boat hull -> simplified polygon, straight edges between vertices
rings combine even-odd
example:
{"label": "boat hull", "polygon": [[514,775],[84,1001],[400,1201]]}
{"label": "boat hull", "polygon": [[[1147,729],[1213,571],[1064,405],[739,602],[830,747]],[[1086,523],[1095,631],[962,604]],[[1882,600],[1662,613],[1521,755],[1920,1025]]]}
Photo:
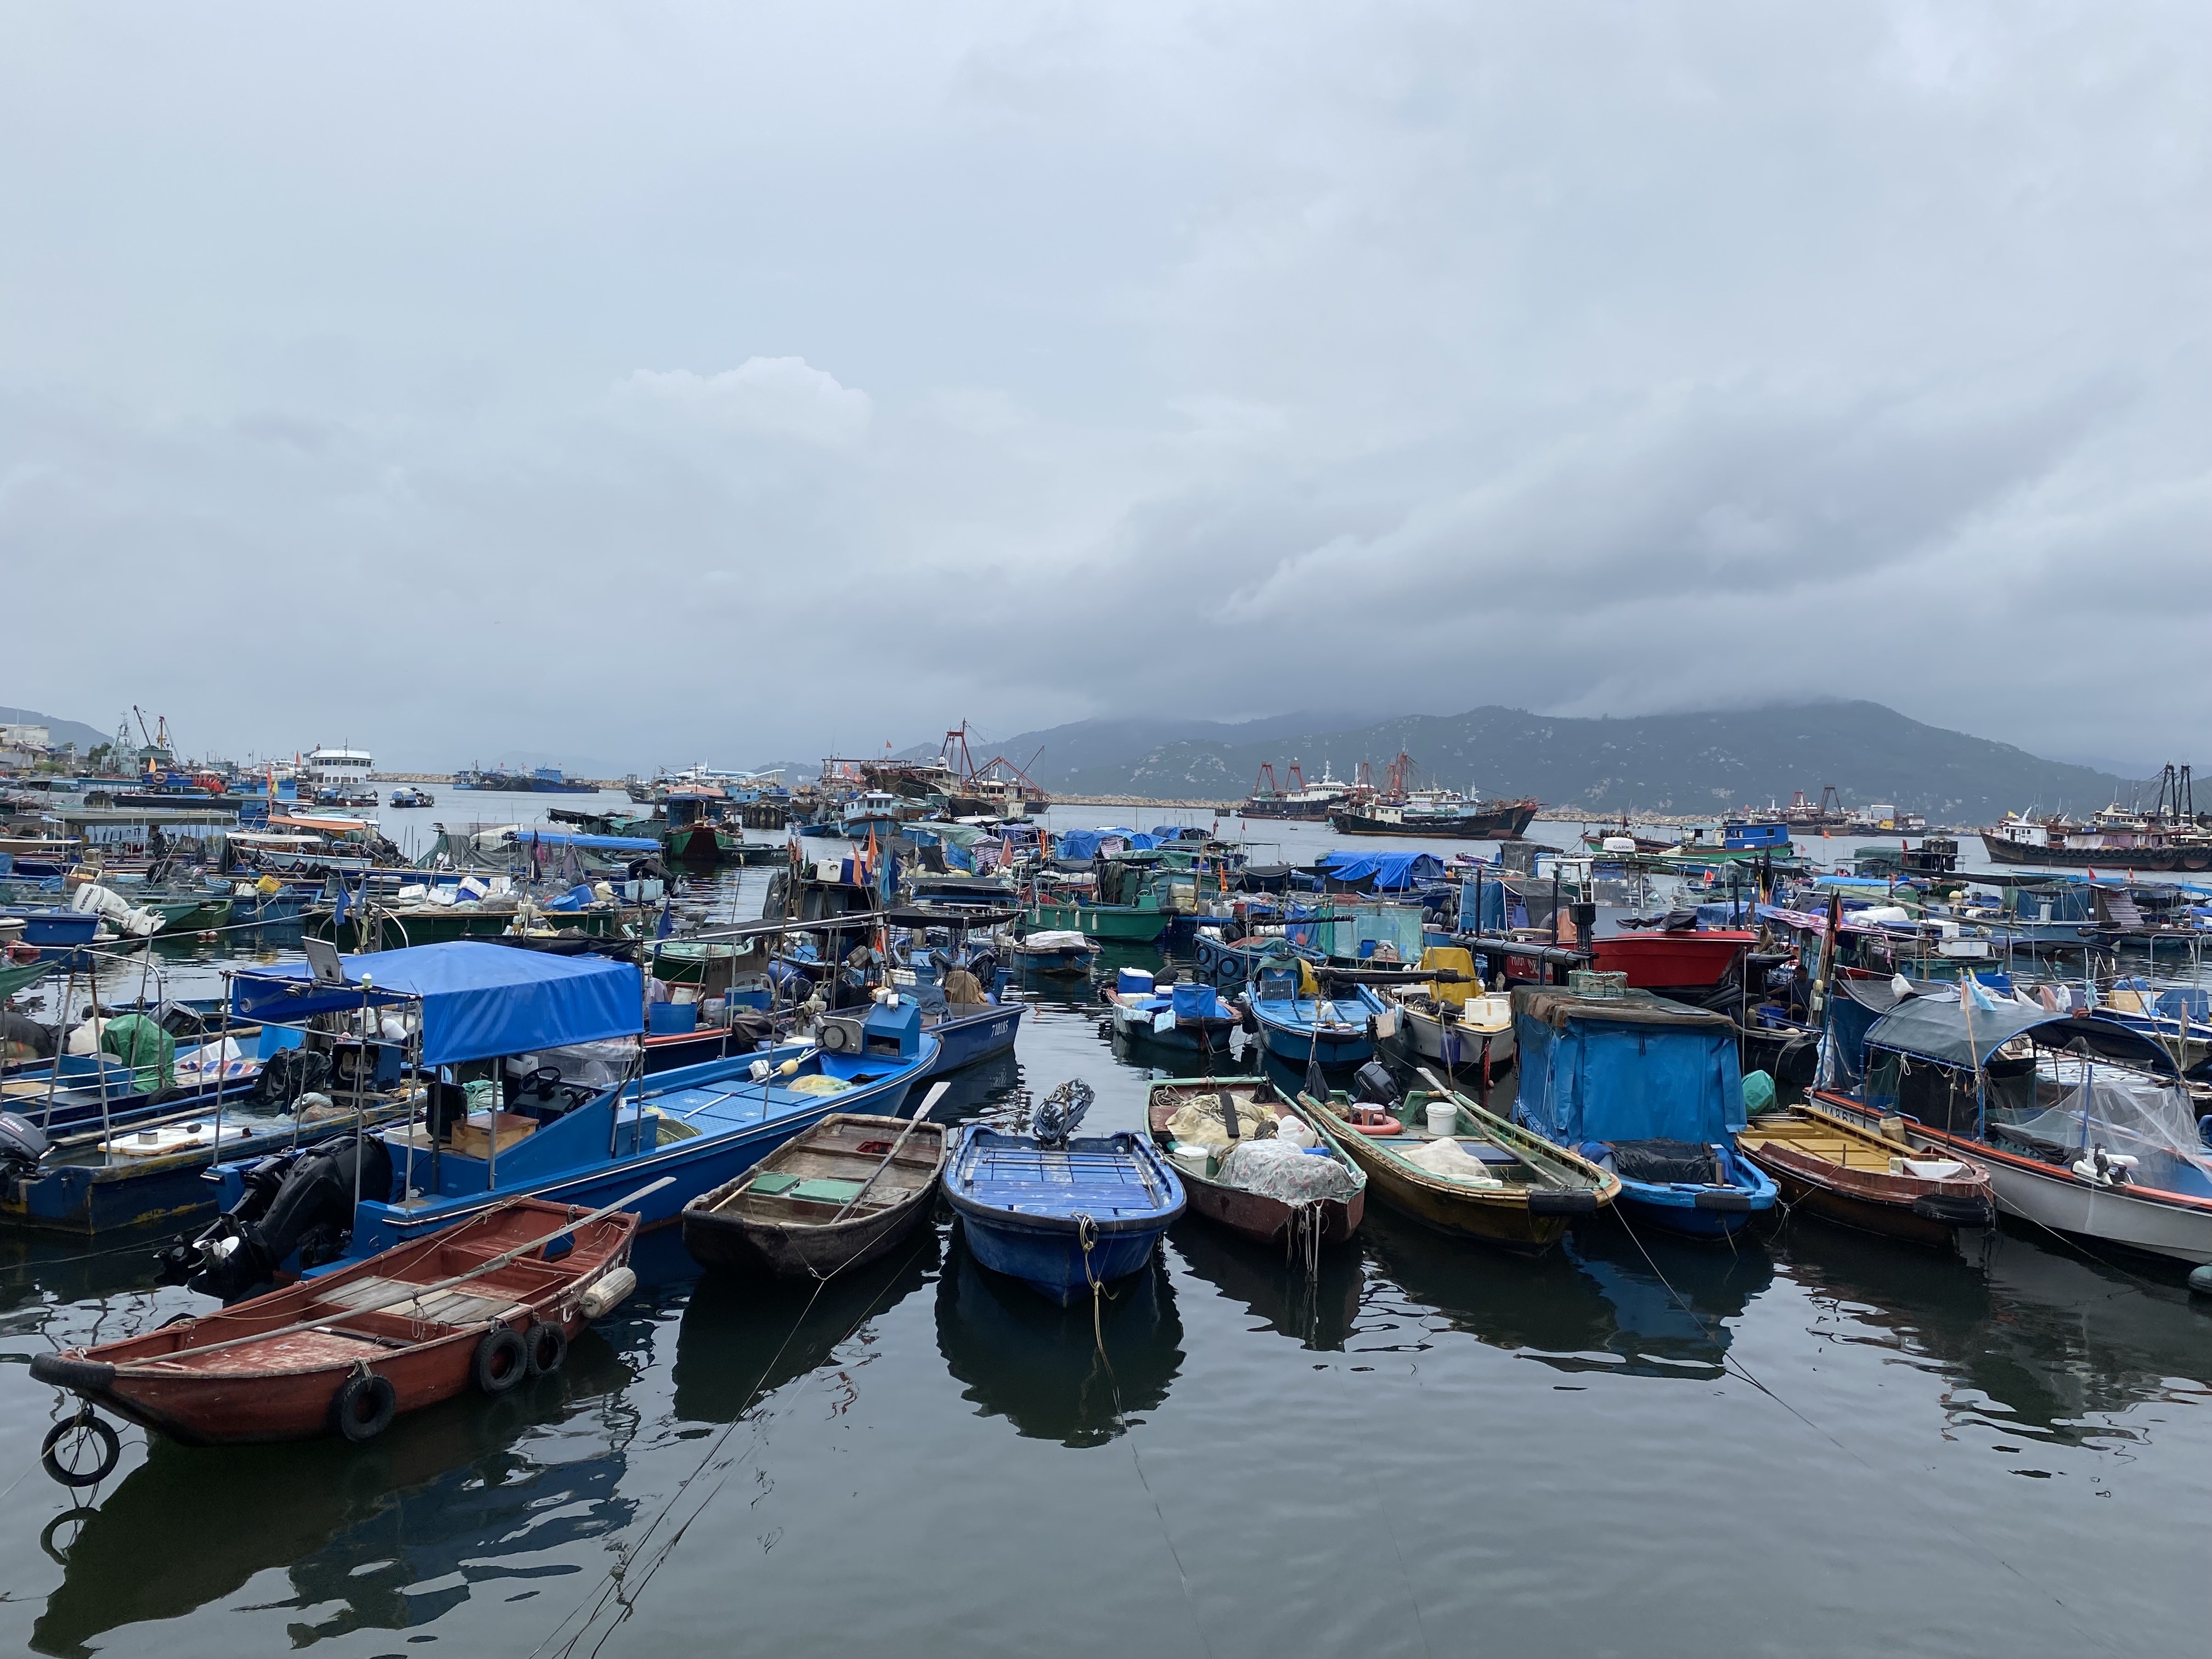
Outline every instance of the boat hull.
{"label": "boat hull", "polygon": [[1033,908],[1026,916],[1025,926],[1034,931],[1075,931],[1094,939],[1131,944],[1156,944],[1174,919],[1172,912],[1138,908],[1100,905],[1049,905]]}
{"label": "boat hull", "polygon": [[2212,845],[2120,848],[2088,848],[2038,846],[2015,842],[2000,834],[1984,833],[1981,839],[1991,861],[1999,865],[2101,868],[2116,873],[2142,872],[2212,872]]}
{"label": "boat hull", "polygon": [[1771,1212],[1780,1194],[1772,1178],[1742,1157],[1729,1152],[1722,1158],[1730,1181],[1726,1187],[1647,1182],[1623,1177],[1616,1208],[1630,1224],[1648,1224],[1680,1237],[1702,1240],[1725,1239],[1741,1231],[1755,1218]]}
{"label": "boat hull", "polygon": [[1014,1048],[1025,1004],[1010,1003],[952,1015],[927,1028],[940,1042],[938,1060],[924,1075],[928,1079],[940,1077]]}
{"label": "boat hull", "polygon": [[1341,809],[1330,811],[1327,817],[1334,831],[1343,835],[1497,841],[1517,839],[1523,836],[1537,813],[1538,802],[1524,800],[1498,804],[1466,813],[1417,817],[1411,821],[1393,820]]}
{"label": "boat hull", "polygon": [[1062,1307],[1146,1267],[1167,1226],[1166,1221],[1101,1234],[1085,1259],[1073,1223],[1043,1219],[1025,1221],[998,1212],[981,1212],[955,1197],[951,1201],[961,1219],[968,1248],[979,1263],[990,1270],[1020,1280]]}

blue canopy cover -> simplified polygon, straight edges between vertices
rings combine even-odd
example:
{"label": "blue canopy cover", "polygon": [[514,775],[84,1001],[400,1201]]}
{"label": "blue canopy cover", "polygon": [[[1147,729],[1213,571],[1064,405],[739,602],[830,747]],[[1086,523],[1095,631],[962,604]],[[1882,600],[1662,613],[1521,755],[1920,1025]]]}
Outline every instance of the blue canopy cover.
{"label": "blue canopy cover", "polygon": [[637,967],[598,957],[562,957],[478,940],[462,940],[340,958],[349,985],[317,985],[304,963],[241,974],[234,981],[233,1019],[295,1024],[312,1015],[419,1002],[422,1011],[422,1061],[437,1066],[574,1043],[638,1036],[642,1027],[642,984]]}

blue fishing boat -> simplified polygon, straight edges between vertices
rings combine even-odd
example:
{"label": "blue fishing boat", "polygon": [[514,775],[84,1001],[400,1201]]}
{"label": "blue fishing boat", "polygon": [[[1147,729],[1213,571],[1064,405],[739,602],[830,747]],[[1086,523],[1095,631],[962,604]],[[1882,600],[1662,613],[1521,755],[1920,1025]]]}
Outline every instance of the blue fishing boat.
{"label": "blue fishing boat", "polygon": [[1285,1062],[1302,1066],[1313,1060],[1328,1068],[1356,1066],[1374,1057],[1376,1036],[1395,1034],[1395,1015],[1373,992],[1363,986],[1333,999],[1300,994],[1299,971],[1294,963],[1285,968],[1267,967],[1243,1000],[1258,1026],[1261,1040],[1268,1052]]}
{"label": "blue fishing boat", "polygon": [[[348,1242],[311,1269],[333,1269],[455,1224],[507,1198],[524,1196],[597,1208],[670,1176],[639,1208],[645,1229],[675,1223],[686,1202],[731,1179],[830,1112],[896,1114],[939,1053],[910,999],[837,1018],[831,1036],[699,1065],[604,1085],[589,1068],[605,1062],[582,1045],[641,1039],[641,981],[635,966],[597,957],[558,957],[473,940],[342,958],[343,982],[319,982],[298,969],[270,969],[237,977],[234,1016],[271,1023],[375,1006],[399,1010],[415,1034],[417,1076],[487,1060],[502,1061],[498,1109],[470,1110],[462,1090],[441,1077],[430,1084],[405,1127],[362,1134],[358,1171],[335,1186],[325,1170],[287,1173],[285,1182],[318,1181],[339,1202],[325,1221]],[[231,1163],[218,1171],[233,1230],[254,1252],[215,1290],[233,1294],[295,1261],[301,1232],[258,1231],[263,1216],[302,1230],[321,1213],[301,1195],[286,1204],[281,1185],[250,1186],[248,1167]]]}
{"label": "blue fishing boat", "polygon": [[1087,1085],[1062,1085],[1039,1109],[1032,1133],[1015,1133],[976,1124],[963,1129],[948,1159],[943,1185],[949,1202],[960,1218],[968,1248],[984,1267],[1023,1281],[1063,1306],[1146,1267],[1162,1235],[1185,1208],[1186,1196],[1179,1179],[1146,1137],[1125,1132],[1106,1136],[1071,1136],[1091,1097]]}
{"label": "blue fishing boat", "polygon": [[1516,1115],[1520,1122],[1621,1178],[1616,1208],[1632,1224],[1645,1222],[1687,1237],[1717,1238],[1731,1235],[1778,1200],[1774,1181],[1736,1152],[1734,1135],[1747,1124],[1736,1027],[1728,1017],[1633,990],[1611,996],[1583,996],[1554,987],[1521,987],[1512,993],[1519,1073]]}

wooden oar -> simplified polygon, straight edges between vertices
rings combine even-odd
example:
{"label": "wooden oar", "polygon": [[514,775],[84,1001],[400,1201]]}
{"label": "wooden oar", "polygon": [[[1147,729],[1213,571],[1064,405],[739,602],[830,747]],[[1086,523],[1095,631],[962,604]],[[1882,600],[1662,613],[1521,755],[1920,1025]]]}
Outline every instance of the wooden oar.
{"label": "wooden oar", "polygon": [[[400,1282],[401,1292],[380,1301],[295,1323],[290,1326],[177,1351],[179,1354],[205,1354],[343,1322],[356,1316],[415,1301],[497,1270],[561,1237],[622,1211],[673,1182],[673,1176],[662,1177],[597,1211],[568,1222],[538,1238],[513,1248],[466,1272],[429,1285],[417,1285]],[[499,1212],[500,1206],[475,1218],[479,1221]]]}
{"label": "wooden oar", "polygon": [[836,1225],[860,1201],[875,1182],[892,1163],[916,1126],[927,1117],[949,1090],[949,1082],[940,1081],[933,1086],[921,1106],[905,1125],[882,1161],[863,1182],[860,1188],[831,1218],[826,1225]]}

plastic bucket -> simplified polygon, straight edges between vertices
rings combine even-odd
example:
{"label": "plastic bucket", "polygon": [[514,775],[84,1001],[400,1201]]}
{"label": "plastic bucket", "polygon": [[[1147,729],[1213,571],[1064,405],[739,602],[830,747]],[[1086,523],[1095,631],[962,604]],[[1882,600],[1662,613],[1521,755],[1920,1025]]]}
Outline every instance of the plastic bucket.
{"label": "plastic bucket", "polygon": [[1449,1136],[1456,1133],[1458,1111],[1455,1103],[1431,1103],[1425,1109],[1427,1127],[1431,1133],[1439,1136]]}

